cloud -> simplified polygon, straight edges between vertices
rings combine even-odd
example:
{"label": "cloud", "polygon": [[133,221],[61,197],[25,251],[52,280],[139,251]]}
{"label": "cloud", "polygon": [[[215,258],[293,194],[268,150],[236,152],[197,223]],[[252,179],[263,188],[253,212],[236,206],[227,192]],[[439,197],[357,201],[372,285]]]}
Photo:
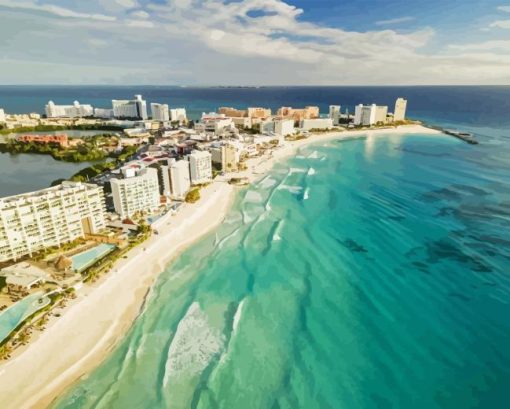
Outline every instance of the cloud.
{"label": "cloud", "polygon": [[102,21],[116,21],[115,17],[102,14],[93,14],[76,12],[59,6],[47,4],[38,4],[31,2],[23,2],[7,0],[0,0],[0,7],[4,7],[14,9],[27,10],[48,13],[59,17],[68,18],[88,19]]}
{"label": "cloud", "polygon": [[490,24],[490,27],[493,28],[510,29],[510,20],[499,20]]}
{"label": "cloud", "polygon": [[375,24],[379,26],[388,25],[398,24],[407,22],[414,21],[415,19],[415,17],[409,16],[405,16],[407,17],[403,17],[385,20],[377,21]]}
{"label": "cloud", "polygon": [[[66,0],[66,8],[26,1],[0,0],[8,10],[0,15],[0,57],[16,61],[18,65],[0,64],[1,77],[13,83],[34,82],[34,75],[26,76],[31,66],[39,83],[59,83],[62,78],[72,82],[118,83],[121,76],[123,83],[284,85],[297,84],[393,84],[510,83],[507,57],[500,54],[507,51],[506,40],[496,39],[476,44],[449,44],[435,38],[442,33],[430,27],[399,32],[387,26],[413,20],[410,16],[380,21],[373,31],[350,30],[310,21],[304,10],[288,3],[292,0],[169,0],[156,2],[123,0]],[[52,70],[37,69],[46,61],[53,61]],[[144,54],[144,64],[132,56]],[[16,70],[24,59],[27,69]],[[73,65],[77,75],[69,77]],[[101,76],[101,64],[105,67]]]}
{"label": "cloud", "polygon": [[481,43],[463,44],[461,45],[453,44],[448,47],[455,50],[460,50],[464,51],[471,50],[497,50],[497,49],[510,52],[510,40],[491,40],[493,41],[479,42]]}

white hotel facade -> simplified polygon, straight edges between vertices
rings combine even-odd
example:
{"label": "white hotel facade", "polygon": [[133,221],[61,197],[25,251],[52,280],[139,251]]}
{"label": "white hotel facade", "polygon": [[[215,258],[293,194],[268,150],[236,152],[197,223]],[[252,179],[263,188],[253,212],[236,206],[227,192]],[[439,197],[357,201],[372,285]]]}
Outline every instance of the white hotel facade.
{"label": "white hotel facade", "polygon": [[183,200],[190,188],[191,184],[189,162],[185,160],[176,161],[175,159],[170,159],[168,166],[162,166],[164,189],[164,194],[175,200]]}
{"label": "white hotel facade", "polygon": [[131,217],[137,212],[141,211],[150,213],[158,210],[160,203],[160,199],[158,175],[158,171],[153,168],[145,168],[136,172],[130,173],[131,169],[127,169],[124,179],[111,179],[111,185],[115,210],[122,218]]}
{"label": "white hotel facade", "polygon": [[45,108],[46,116],[49,118],[55,118],[64,117],[68,118],[85,117],[94,116],[94,110],[92,106],[88,104],[81,104],[77,101],[74,101],[73,105],[56,105],[53,101],[49,101]]}
{"label": "white hotel facade", "polygon": [[212,180],[212,156],[210,152],[204,151],[200,151],[194,150],[188,157],[190,169],[191,184],[194,185],[198,184],[207,183]]}
{"label": "white hotel facade", "polygon": [[105,205],[103,188],[91,184],[64,182],[60,185],[34,192],[7,197],[0,199],[0,262],[11,260],[16,260],[25,255],[31,256],[35,253],[46,248],[61,245],[88,234],[95,234],[105,228]]}

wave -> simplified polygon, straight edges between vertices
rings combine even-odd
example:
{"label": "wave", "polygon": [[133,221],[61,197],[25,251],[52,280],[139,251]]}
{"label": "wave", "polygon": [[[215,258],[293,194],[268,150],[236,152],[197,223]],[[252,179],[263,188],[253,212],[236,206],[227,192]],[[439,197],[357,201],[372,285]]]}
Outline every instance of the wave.
{"label": "wave", "polygon": [[269,175],[264,178],[258,183],[259,186],[266,189],[274,186],[277,182],[276,180],[270,177],[270,175]]}
{"label": "wave", "polygon": [[289,171],[288,175],[291,175],[295,173],[306,173],[307,171],[306,169],[300,168],[290,168]]}
{"label": "wave", "polygon": [[206,369],[211,361],[222,349],[224,345],[225,338],[221,331],[211,326],[207,315],[200,307],[198,301],[191,304],[185,315],[178,324],[176,332],[167,352],[167,360],[164,371],[163,382],[165,388],[171,381],[176,380],[181,381],[183,378],[199,374]]}
{"label": "wave", "polygon": [[285,221],[286,220],[282,219],[278,222],[278,224],[274,232],[272,239],[274,241],[281,241],[282,239],[281,234]]}
{"label": "wave", "polygon": [[235,335],[237,331],[238,326],[241,319],[243,307],[244,307],[245,299],[243,299],[239,304],[236,311],[233,319],[232,330],[232,335],[231,337]]}
{"label": "wave", "polygon": [[309,190],[311,190],[307,187],[305,191],[303,196],[303,200],[307,200],[309,197]]}
{"label": "wave", "polygon": [[229,225],[238,223],[239,222],[243,219],[241,214],[238,212],[234,213],[233,213],[232,217],[225,219],[224,222],[225,224],[229,224]]}
{"label": "wave", "polygon": [[261,203],[263,200],[262,195],[258,192],[251,190],[249,190],[246,194],[244,200],[245,202],[250,203]]}
{"label": "wave", "polygon": [[236,228],[236,229],[226,236],[219,241],[217,245],[218,248],[221,249],[225,243],[227,241],[231,238],[235,236],[240,230],[240,228]]}
{"label": "wave", "polygon": [[307,176],[311,176],[316,174],[316,170],[312,167],[310,167],[307,173]]}
{"label": "wave", "polygon": [[279,187],[278,185],[278,190],[286,190],[293,194],[299,194],[303,189],[303,187],[302,186],[292,185],[280,185]]}
{"label": "wave", "polygon": [[310,155],[307,156],[308,159],[319,159],[320,155],[319,157],[319,152],[317,151],[312,152]]}

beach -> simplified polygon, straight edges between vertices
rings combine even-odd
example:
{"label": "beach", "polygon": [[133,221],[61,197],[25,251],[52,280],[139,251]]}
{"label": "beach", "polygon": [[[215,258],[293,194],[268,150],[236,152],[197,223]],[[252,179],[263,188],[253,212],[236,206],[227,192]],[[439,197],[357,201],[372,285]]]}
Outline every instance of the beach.
{"label": "beach", "polygon": [[[127,332],[141,310],[152,285],[159,274],[178,253],[222,222],[232,202],[235,188],[226,182],[230,174],[201,190],[201,200],[194,205],[184,204],[176,215],[167,214],[152,226],[160,233],[130,252],[127,258],[115,265],[112,272],[106,276],[94,287],[85,286],[77,291],[78,299],[67,307],[60,318],[53,318],[46,331],[30,342],[29,346],[10,360],[0,364],[0,407],[5,408],[39,408],[47,406],[75,381],[98,366]],[[253,181],[261,177],[279,160],[295,154],[298,149],[311,143],[360,137],[364,135],[421,134],[440,134],[440,132],[417,125],[388,129],[352,131],[321,134],[286,144],[268,155],[248,160],[248,170],[235,174]]]}

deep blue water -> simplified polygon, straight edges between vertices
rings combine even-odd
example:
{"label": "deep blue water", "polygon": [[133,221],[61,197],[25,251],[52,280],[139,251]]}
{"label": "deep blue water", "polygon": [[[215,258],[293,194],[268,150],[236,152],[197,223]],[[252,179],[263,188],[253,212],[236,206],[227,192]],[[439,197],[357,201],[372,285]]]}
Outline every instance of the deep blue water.
{"label": "deep blue water", "polygon": [[[510,379],[510,157],[508,116],[501,110],[489,111],[488,106],[509,107],[509,88],[469,104],[471,93],[458,101],[449,117],[445,101],[433,99],[421,112],[430,112],[430,120],[476,132],[481,144],[474,147],[447,136],[407,135],[368,136],[349,141],[333,141],[307,146],[294,157],[277,164],[267,177],[240,192],[223,225],[184,253],[162,273],[143,312],[122,343],[98,369],[74,386],[54,405],[58,408],[386,408],[507,409]],[[451,103],[453,96],[443,95]]]}

